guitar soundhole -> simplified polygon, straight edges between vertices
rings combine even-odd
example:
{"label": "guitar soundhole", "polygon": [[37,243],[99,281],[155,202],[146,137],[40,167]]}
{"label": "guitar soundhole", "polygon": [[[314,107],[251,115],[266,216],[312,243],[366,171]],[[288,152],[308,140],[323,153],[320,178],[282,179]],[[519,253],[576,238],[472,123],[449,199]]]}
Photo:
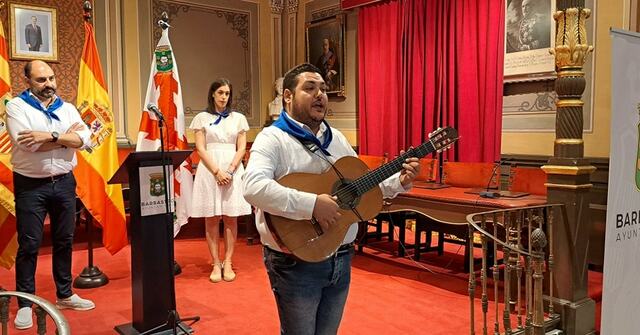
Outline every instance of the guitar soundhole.
{"label": "guitar soundhole", "polygon": [[339,180],[333,185],[332,190],[332,194],[337,196],[338,200],[337,202],[340,208],[344,210],[349,210],[354,208],[359,204],[360,198],[357,194],[357,190],[350,179],[345,179],[343,180]]}

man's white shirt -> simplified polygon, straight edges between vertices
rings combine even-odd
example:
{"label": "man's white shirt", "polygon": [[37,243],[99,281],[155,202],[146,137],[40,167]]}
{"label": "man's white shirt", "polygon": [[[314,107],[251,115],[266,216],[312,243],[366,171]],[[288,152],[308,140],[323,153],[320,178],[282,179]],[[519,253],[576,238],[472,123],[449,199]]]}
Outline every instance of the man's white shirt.
{"label": "man's white shirt", "polygon": [[20,98],[16,96],[6,104],[7,118],[7,128],[13,144],[11,162],[13,166],[13,171],[25,176],[35,178],[41,178],[59,175],[71,172],[77,163],[75,148],[60,148],[41,152],[37,151],[41,144],[36,144],[29,147],[17,143],[18,133],[24,130],[51,132],[55,131],[63,135],[74,123],[78,122],[84,126],[84,130],[76,131],[83,144],[83,148],[89,145],[91,133],[82,120],[76,108],[71,104],[64,102],[62,106],[54,112],[61,120],[51,119],[43,112],[33,107]]}
{"label": "man's white shirt", "polygon": [[[265,222],[264,211],[275,215],[297,220],[311,220],[317,196],[316,194],[298,191],[278,184],[277,180],[289,174],[297,172],[320,174],[330,168],[330,164],[317,155],[323,156],[322,152],[318,149],[315,154],[304,148],[300,142],[292,136],[277,127],[271,126],[264,129],[258,134],[251,148],[249,163],[243,177],[244,193],[246,200],[257,208],[256,213],[256,226],[261,238],[262,244],[276,251],[282,251],[278,245]],[[327,150],[332,155],[325,158],[332,163],[345,156],[358,156],[355,152],[342,133],[331,127],[333,138]],[[389,198],[407,190],[400,184],[398,172],[380,184],[384,197]],[[344,239],[343,245],[354,241],[357,233],[358,225],[355,223],[350,226]],[[322,144],[327,129],[326,124],[321,124],[317,137]],[[293,122],[310,131],[306,125],[292,119]]]}

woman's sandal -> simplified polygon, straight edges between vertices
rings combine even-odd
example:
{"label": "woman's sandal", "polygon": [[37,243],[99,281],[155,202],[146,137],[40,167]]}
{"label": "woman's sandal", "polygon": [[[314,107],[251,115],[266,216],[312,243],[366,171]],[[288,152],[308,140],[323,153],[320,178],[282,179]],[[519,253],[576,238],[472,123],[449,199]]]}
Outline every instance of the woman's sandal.
{"label": "woman's sandal", "polygon": [[223,262],[223,279],[228,282],[233,281],[236,277],[236,275],[232,268],[232,262],[230,261],[227,261]]}
{"label": "woman's sandal", "polygon": [[209,278],[211,282],[216,283],[221,281],[222,279],[222,263],[217,263],[213,264],[213,269],[211,273]]}

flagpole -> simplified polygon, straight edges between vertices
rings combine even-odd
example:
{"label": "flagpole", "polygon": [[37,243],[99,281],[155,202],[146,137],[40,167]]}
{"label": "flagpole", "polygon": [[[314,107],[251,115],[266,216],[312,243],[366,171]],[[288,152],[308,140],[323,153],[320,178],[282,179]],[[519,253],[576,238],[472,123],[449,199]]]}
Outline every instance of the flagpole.
{"label": "flagpole", "polygon": [[[139,334],[144,335],[160,333],[167,334],[171,331],[174,335],[183,334],[190,334],[194,332],[190,325],[200,320],[200,316],[193,316],[185,318],[181,318],[177,310],[175,294],[175,274],[170,281],[171,307],[172,309],[168,311],[167,320],[160,324]],[[174,252],[173,216],[171,211],[170,213],[169,196],[173,180],[167,180],[167,175],[165,163],[164,132],[166,128],[163,124],[165,120],[161,112],[159,111],[157,106],[152,106],[156,108],[157,115],[160,134],[160,145],[161,161],[165,183],[165,205],[166,231],[168,244],[167,247],[169,252],[168,263],[172,271],[175,263]],[[167,30],[170,26],[168,22],[168,15],[164,11],[157,23],[163,31]],[[184,322],[190,322],[189,326]],[[153,111],[149,106],[147,108]]]}
{"label": "flagpole", "polygon": [[[108,277],[96,266],[94,266],[93,261],[93,218],[90,212],[85,207],[83,210],[86,216],[86,231],[88,259],[88,264],[77,277],[73,280],[73,287],[82,289],[89,288],[97,288],[106,285],[109,281]],[[84,17],[86,22],[90,23],[92,18],[91,14],[92,8],[90,1],[85,1],[83,5]]]}

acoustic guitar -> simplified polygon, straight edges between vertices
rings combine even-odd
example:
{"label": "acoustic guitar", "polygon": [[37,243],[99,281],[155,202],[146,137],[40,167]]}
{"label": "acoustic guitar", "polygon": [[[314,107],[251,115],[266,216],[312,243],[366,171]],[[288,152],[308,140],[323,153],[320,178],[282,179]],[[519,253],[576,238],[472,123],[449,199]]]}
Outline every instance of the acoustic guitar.
{"label": "acoustic guitar", "polygon": [[339,159],[328,170],[321,174],[301,173],[293,173],[285,176],[277,181],[281,185],[301,191],[318,194],[330,194],[337,197],[337,201],[341,215],[338,221],[325,231],[315,219],[307,220],[295,220],[265,213],[266,222],[282,248],[301,260],[308,262],[320,262],[333,255],[337,250],[343,241],[348,229],[354,222],[370,220],[378,214],[382,208],[383,198],[382,192],[378,184],[401,170],[403,164],[407,158],[415,157],[420,158],[433,152],[439,152],[447,148],[458,139],[458,132],[453,128],[448,127],[439,129],[431,134],[429,140],[417,147],[409,149],[403,154],[389,162],[369,172],[365,163],[355,157],[347,156]]}

